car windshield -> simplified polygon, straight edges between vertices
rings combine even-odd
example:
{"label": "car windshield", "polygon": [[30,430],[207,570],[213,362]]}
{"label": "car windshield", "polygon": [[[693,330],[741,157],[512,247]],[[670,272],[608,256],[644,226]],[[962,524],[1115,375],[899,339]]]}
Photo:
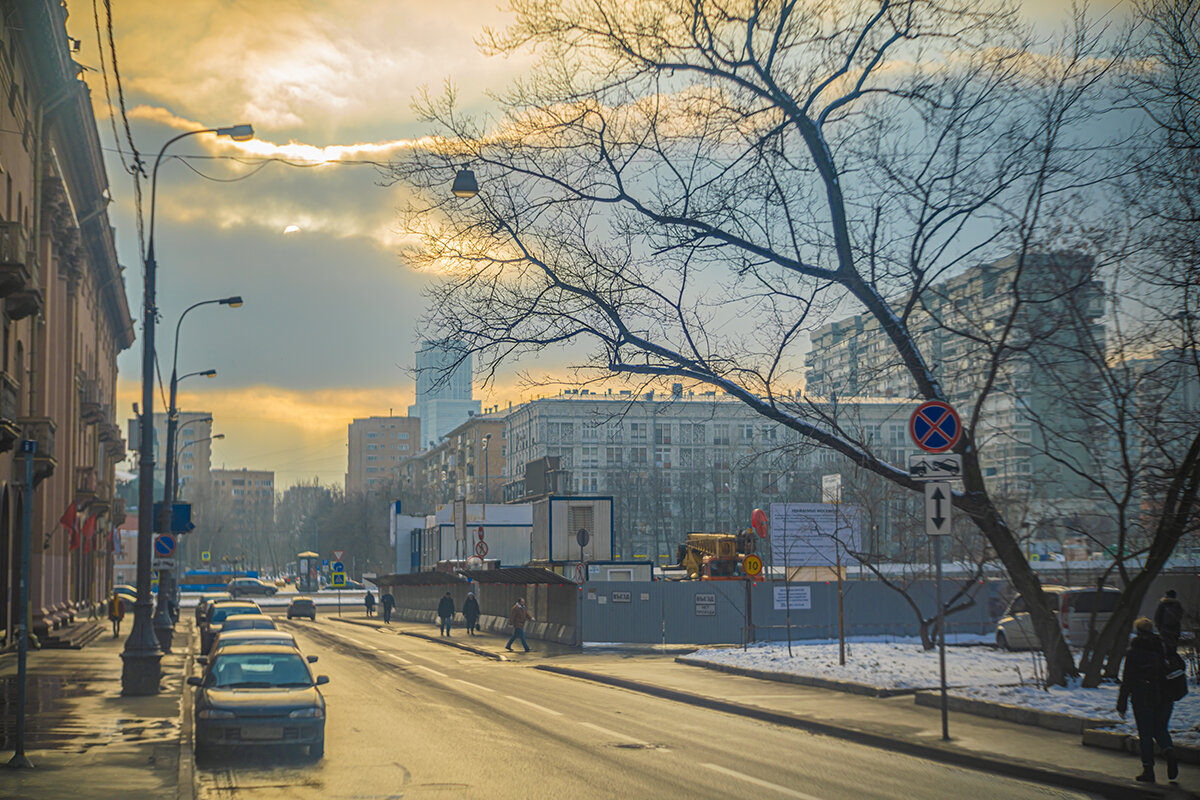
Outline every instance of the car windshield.
{"label": "car windshield", "polygon": [[306,663],[299,653],[241,653],[234,651],[226,651],[217,660],[207,674],[205,685],[220,688],[247,688],[304,687],[313,685],[313,680]]}
{"label": "car windshield", "polygon": [[211,621],[215,623],[222,622],[227,618],[235,615],[254,614],[262,614],[261,610],[255,607],[222,607],[214,610]]}

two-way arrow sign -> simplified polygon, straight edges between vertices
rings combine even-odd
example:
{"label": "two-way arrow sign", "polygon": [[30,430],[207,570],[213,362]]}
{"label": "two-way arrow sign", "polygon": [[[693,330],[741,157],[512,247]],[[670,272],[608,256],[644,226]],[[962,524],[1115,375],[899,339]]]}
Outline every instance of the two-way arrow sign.
{"label": "two-way arrow sign", "polygon": [[925,484],[925,507],[926,533],[931,536],[948,535],[951,529],[951,513],[952,505],[950,484],[945,482],[931,482]]}

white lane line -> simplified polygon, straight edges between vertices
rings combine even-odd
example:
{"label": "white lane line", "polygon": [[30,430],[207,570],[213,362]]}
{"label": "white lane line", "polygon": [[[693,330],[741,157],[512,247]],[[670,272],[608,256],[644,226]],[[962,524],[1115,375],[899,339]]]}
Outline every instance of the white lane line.
{"label": "white lane line", "polygon": [[701,763],[700,765],[722,774],[739,779],[763,788],[769,789],[781,794],[801,800],[820,800],[814,796],[756,778],[734,770],[710,763]]}
{"label": "white lane line", "polygon": [[397,655],[390,653],[382,653],[386,657],[394,660],[401,664],[409,665],[413,663]]}
{"label": "white lane line", "polygon": [[455,679],[456,681],[474,689],[490,693],[496,691],[488,687],[482,686],[465,680],[459,679]]}
{"label": "white lane line", "polygon": [[507,698],[536,709],[553,716],[562,716],[562,713],[511,695],[506,695]]}
{"label": "white lane line", "polygon": [[600,726],[587,722],[579,722],[580,725],[591,729],[611,738],[622,739],[635,744],[642,745],[646,745],[647,743],[634,737],[604,728]]}
{"label": "white lane line", "polygon": [[426,666],[418,664],[414,665],[414,669],[415,668],[421,669],[444,678],[450,677],[444,673]]}

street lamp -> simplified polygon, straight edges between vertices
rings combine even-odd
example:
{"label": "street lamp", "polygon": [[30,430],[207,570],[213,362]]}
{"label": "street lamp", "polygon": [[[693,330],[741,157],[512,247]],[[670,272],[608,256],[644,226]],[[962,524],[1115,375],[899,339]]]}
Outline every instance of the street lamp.
{"label": "street lamp", "polygon": [[471,170],[463,168],[458,170],[454,179],[451,190],[453,195],[459,198],[467,199],[474,197],[478,194],[478,184],[474,172]]}
{"label": "street lamp", "polygon": [[[209,436],[189,441],[178,447],[174,454],[176,465],[182,460],[182,455],[185,450],[201,442],[224,439],[226,434],[214,434]],[[178,549],[178,562],[183,565],[186,559],[186,541],[180,541]],[[177,478],[172,489],[171,500],[173,504],[178,496],[181,481]],[[189,420],[187,424],[207,421],[212,423],[212,416]],[[183,567],[181,566],[179,575],[183,575]]]}
{"label": "street lamp", "polygon": [[153,531],[154,429],[153,405],[155,355],[156,293],[156,262],[154,242],[156,211],[157,173],[167,149],[182,138],[202,133],[214,133],[240,142],[253,138],[253,127],[244,124],[229,127],[188,131],[171,138],[161,148],[156,157],[151,178],[150,220],[144,274],[143,311],[142,410],[140,425],[139,488],[137,591],[132,629],[123,649],[122,693],[126,695],[150,695],[158,693],[161,674],[161,650],[152,626],[150,581]]}
{"label": "street lamp", "polygon": [[488,468],[488,444],[492,434],[488,433],[483,438],[482,446],[484,459],[484,500],[485,508],[489,501],[490,475]]}

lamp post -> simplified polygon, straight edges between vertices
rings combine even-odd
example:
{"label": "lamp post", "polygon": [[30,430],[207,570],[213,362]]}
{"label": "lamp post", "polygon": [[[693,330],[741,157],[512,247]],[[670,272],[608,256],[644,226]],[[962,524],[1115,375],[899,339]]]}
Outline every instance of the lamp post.
{"label": "lamp post", "polygon": [[140,429],[137,591],[132,629],[123,649],[122,691],[123,695],[150,695],[158,693],[161,674],[161,650],[152,626],[150,580],[153,532],[154,428],[153,402],[155,353],[156,295],[156,264],[154,235],[156,207],[157,173],[167,149],[175,142],[185,137],[202,133],[214,133],[221,136],[229,136],[236,141],[246,141],[254,136],[251,125],[238,125],[230,127],[189,131],[175,136],[163,145],[156,157],[151,178],[150,221],[144,270],[143,315],[142,397]]}
{"label": "lamp post", "polygon": [[482,445],[484,460],[484,496],[485,514],[486,512],[486,506],[489,502],[490,476],[488,468],[488,445],[491,437],[490,433],[483,436]]}
{"label": "lamp post", "polygon": [[[215,434],[186,442],[175,451],[174,456],[177,465],[182,459],[183,451],[201,442],[221,439],[225,439],[225,434]],[[180,566],[179,574],[182,576],[187,554],[187,540],[183,539],[179,543],[177,551],[178,555],[177,561]],[[180,481],[176,478],[171,493],[171,503],[175,502],[179,493]],[[208,416],[188,421],[188,424],[207,421],[212,423],[212,417]]]}

